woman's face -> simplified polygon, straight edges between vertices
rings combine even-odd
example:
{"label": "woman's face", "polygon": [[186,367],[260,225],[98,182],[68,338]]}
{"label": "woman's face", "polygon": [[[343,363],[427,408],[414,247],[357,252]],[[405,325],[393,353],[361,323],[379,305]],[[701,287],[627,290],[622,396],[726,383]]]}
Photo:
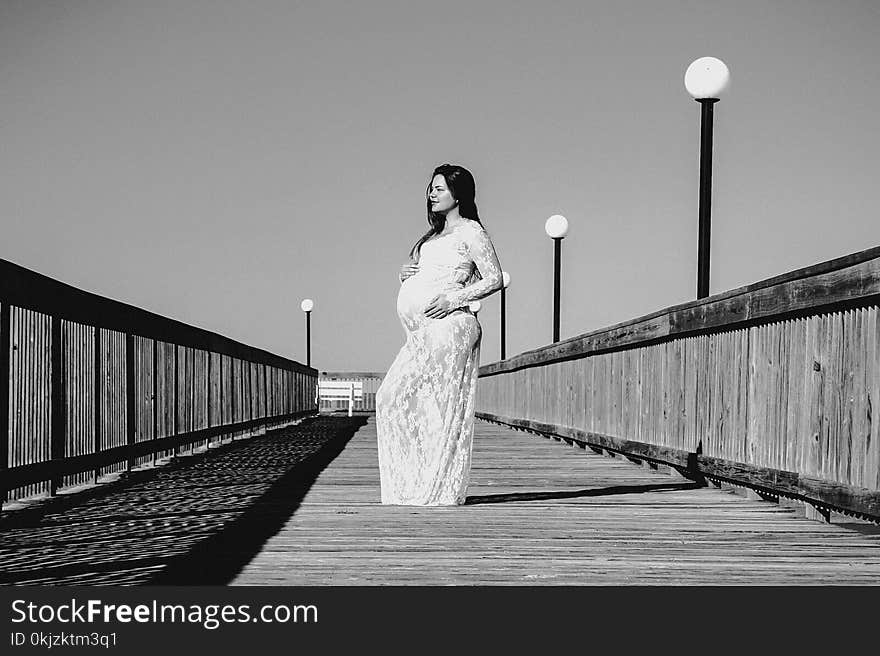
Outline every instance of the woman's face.
{"label": "woman's face", "polygon": [[458,204],[458,201],[454,199],[448,188],[446,181],[443,175],[438,174],[433,178],[428,196],[431,206],[431,211],[437,213],[446,213]]}

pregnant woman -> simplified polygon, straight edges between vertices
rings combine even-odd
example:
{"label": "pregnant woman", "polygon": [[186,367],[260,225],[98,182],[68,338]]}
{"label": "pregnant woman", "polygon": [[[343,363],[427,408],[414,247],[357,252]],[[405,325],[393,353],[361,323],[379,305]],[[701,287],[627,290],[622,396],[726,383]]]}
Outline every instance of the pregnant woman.
{"label": "pregnant woman", "polygon": [[465,502],[470,467],[481,330],[477,317],[468,309],[469,302],[485,297],[502,288],[502,273],[495,250],[480,221],[475,201],[475,182],[470,172],[460,166],[445,164],[434,169],[427,191],[427,218],[431,229],[414,244],[409,261],[401,269],[397,310],[406,334],[406,341],[390,367],[376,395],[376,415],[382,504],[406,505],[459,505]]}

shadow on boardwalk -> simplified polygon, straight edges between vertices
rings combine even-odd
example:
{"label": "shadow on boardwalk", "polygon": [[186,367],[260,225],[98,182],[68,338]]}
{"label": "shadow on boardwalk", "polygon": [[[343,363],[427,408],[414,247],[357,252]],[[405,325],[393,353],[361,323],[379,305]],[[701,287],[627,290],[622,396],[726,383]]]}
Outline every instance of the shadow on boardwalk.
{"label": "shadow on boardwalk", "polygon": [[666,490],[675,491],[697,489],[707,486],[698,483],[666,483],[662,484],[628,485],[569,491],[556,491],[498,494],[475,496],[468,496],[464,505],[546,500],[604,496],[624,494],[645,493]]}
{"label": "shadow on boardwalk", "polygon": [[134,475],[131,480],[87,493],[50,500],[39,508],[12,512],[0,517],[0,585],[224,585],[231,581],[262,547],[292,516],[319,474],[342,450],[367,418],[363,416],[348,417],[322,416],[196,456],[180,458],[166,466]]}

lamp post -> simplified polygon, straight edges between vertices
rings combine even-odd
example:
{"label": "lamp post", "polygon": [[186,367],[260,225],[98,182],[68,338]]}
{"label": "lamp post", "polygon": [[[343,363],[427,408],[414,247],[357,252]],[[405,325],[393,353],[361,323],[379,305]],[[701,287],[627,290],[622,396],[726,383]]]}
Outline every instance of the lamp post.
{"label": "lamp post", "polygon": [[507,271],[502,271],[502,277],[503,285],[501,289],[500,318],[500,340],[501,360],[506,359],[506,289],[510,283],[510,275]]}
{"label": "lamp post", "polygon": [[310,366],[310,315],[314,305],[312,300],[307,298],[302,301],[301,308],[305,313],[306,319],[306,342],[307,366]]}
{"label": "lamp post", "polygon": [[697,289],[697,299],[709,296],[710,250],[711,238],[711,194],[713,131],[713,106],[729,85],[730,75],[728,67],[719,59],[712,57],[703,57],[692,62],[685,73],[685,85],[687,90],[694,99],[701,104],[701,141],[700,164],[699,219]]}
{"label": "lamp post", "polygon": [[563,215],[552,215],[545,223],[545,231],[549,237],[554,240],[554,290],[553,313],[553,342],[559,342],[560,310],[560,285],[561,253],[561,243],[567,234],[568,230],[568,221]]}

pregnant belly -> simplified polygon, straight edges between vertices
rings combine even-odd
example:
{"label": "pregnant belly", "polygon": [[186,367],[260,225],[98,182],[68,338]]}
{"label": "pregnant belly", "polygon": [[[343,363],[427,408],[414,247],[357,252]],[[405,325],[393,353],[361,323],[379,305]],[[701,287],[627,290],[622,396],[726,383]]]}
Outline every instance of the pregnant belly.
{"label": "pregnant belly", "polygon": [[429,320],[424,314],[425,308],[433,298],[443,291],[460,288],[460,286],[446,282],[427,279],[416,274],[405,281],[400,288],[397,300],[397,310],[401,320],[407,328],[412,330]]}

